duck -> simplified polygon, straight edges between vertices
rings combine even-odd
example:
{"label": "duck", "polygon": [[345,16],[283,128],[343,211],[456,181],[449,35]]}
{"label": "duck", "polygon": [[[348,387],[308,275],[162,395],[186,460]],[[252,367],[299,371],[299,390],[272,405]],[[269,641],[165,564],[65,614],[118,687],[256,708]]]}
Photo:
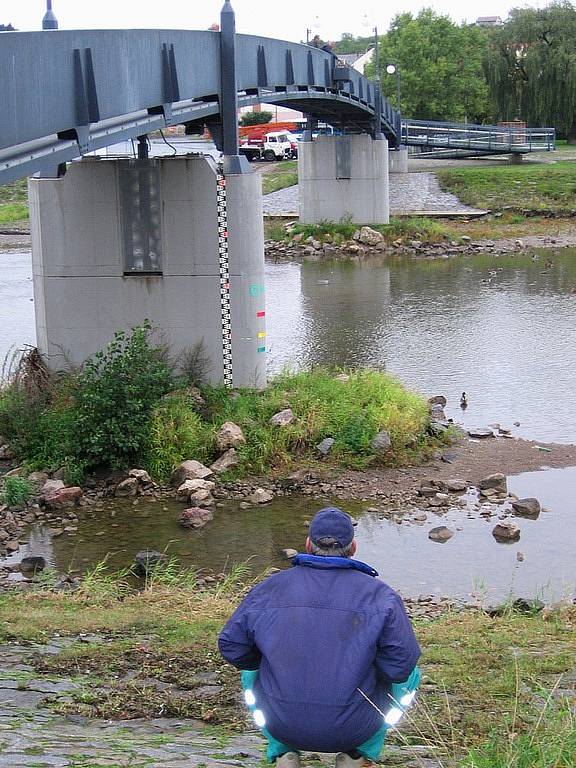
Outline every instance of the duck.
{"label": "duck", "polygon": [[460,399],[460,407],[465,410],[468,406],[468,404],[466,392],[463,392]]}

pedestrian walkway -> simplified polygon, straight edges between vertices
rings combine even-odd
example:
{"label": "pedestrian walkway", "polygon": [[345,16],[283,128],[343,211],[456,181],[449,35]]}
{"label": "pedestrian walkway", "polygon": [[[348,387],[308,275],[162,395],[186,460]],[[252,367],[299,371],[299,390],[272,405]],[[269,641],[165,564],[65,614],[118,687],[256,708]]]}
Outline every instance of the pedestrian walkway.
{"label": "pedestrian walkway", "polygon": [[[476,209],[466,206],[455,196],[442,190],[435,174],[422,172],[403,174],[390,174],[390,214],[397,215],[413,212],[423,213],[427,212],[434,213],[442,212],[451,213],[477,213]],[[298,215],[298,186],[296,185],[263,196],[263,209],[265,215]]]}

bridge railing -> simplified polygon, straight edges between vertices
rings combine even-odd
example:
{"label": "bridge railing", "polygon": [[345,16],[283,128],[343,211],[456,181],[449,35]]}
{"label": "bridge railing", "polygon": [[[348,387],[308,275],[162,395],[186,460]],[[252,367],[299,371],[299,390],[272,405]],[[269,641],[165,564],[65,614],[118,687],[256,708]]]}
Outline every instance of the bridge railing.
{"label": "bridge railing", "polygon": [[403,120],[401,128],[402,143],[407,145],[447,149],[501,153],[526,153],[540,151],[551,151],[555,149],[555,128],[530,128],[518,126],[477,125],[413,120]]}

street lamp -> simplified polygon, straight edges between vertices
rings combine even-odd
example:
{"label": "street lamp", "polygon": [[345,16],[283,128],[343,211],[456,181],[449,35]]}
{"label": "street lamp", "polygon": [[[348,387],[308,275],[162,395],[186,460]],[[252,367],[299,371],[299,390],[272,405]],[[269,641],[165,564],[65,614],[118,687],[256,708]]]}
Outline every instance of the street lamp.
{"label": "street lamp", "polygon": [[310,44],[310,37],[314,31],[316,34],[320,27],[320,21],[319,17],[316,13],[313,17],[309,27],[307,27],[306,32],[306,44]]}
{"label": "street lamp", "polygon": [[47,0],[46,12],[43,18],[42,23],[42,30],[53,30],[58,29],[58,22],[56,17],[52,9],[52,0]]}
{"label": "street lamp", "polygon": [[400,74],[398,66],[392,63],[388,63],[386,67],[386,72],[390,75],[396,74],[396,84],[397,88],[396,101],[396,107],[399,114],[401,113],[401,95],[400,78]]}

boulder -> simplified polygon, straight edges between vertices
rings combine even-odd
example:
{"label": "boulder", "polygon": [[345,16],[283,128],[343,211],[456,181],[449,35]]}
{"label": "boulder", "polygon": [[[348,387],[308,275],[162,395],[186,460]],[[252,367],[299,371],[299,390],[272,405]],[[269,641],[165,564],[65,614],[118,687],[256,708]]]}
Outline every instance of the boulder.
{"label": "boulder", "polygon": [[294,549],[288,548],[284,548],[282,552],[286,559],[290,560],[296,556],[298,555],[298,551]]}
{"label": "boulder", "polygon": [[437,395],[428,399],[428,402],[430,406],[437,405],[444,407],[446,406],[447,402],[446,398],[442,395]]}
{"label": "boulder", "polygon": [[384,430],[380,430],[371,441],[371,449],[377,453],[382,454],[386,453],[391,450],[392,446],[391,440],[388,432]]}
{"label": "boulder", "polygon": [[153,484],[153,482],[148,472],[144,470],[135,468],[130,470],[128,474],[130,478],[136,478],[139,484],[145,486]]}
{"label": "boulder", "polygon": [[535,498],[525,498],[512,501],[512,506],[516,515],[522,517],[535,519],[539,516],[541,509],[540,502]]}
{"label": "boulder", "polygon": [[428,538],[435,542],[440,543],[445,543],[454,536],[454,532],[445,526],[439,526],[430,530],[428,534]]}
{"label": "boulder", "polygon": [[221,426],[216,435],[216,445],[219,452],[224,452],[232,448],[237,448],[241,445],[245,444],[246,440],[242,430],[237,424],[227,421]]}
{"label": "boulder", "polygon": [[466,481],[460,478],[451,478],[446,481],[445,486],[447,491],[454,493],[463,492],[467,490],[468,485]]}
{"label": "boulder", "polygon": [[260,487],[257,488],[249,495],[248,500],[253,503],[258,504],[262,504],[267,503],[273,500],[274,496],[272,492],[266,489]]}
{"label": "boulder", "polygon": [[177,490],[177,495],[181,498],[188,498],[191,494],[200,490],[206,490],[211,493],[215,487],[215,483],[211,481],[199,479],[195,479],[191,480],[186,480]]}
{"label": "boulder", "polygon": [[145,576],[156,569],[161,564],[167,562],[168,558],[166,554],[153,550],[146,549],[138,552],[135,557],[133,568],[136,574],[141,576]]}
{"label": "boulder", "polygon": [[439,404],[431,404],[429,407],[430,417],[431,415],[432,420],[442,422],[446,421],[446,415],[443,406]]}
{"label": "boulder", "polygon": [[45,504],[50,509],[62,509],[76,506],[81,498],[83,494],[82,488],[78,487],[64,487],[44,497]]}
{"label": "boulder", "polygon": [[128,477],[117,485],[115,489],[115,496],[120,497],[129,497],[136,496],[138,491],[139,483],[137,477]]}
{"label": "boulder", "polygon": [[208,507],[213,505],[215,501],[211,493],[208,489],[197,489],[191,493],[189,499],[190,503],[196,507]]}
{"label": "boulder", "polygon": [[239,457],[234,447],[231,447],[216,460],[210,467],[213,473],[219,474],[232,468],[239,464]]}
{"label": "boulder", "polygon": [[285,426],[291,423],[295,419],[294,414],[291,408],[287,408],[275,414],[270,418],[269,423],[274,426]]}
{"label": "boulder", "polygon": [[507,483],[506,476],[501,473],[494,473],[480,480],[479,485],[479,490],[488,490],[492,489],[503,493],[507,493]]}
{"label": "boulder", "polygon": [[325,456],[329,454],[334,445],[335,441],[333,438],[330,437],[323,439],[320,443],[316,445],[316,449],[323,455]]}
{"label": "boulder", "polygon": [[0,446],[0,460],[5,461],[10,461],[14,458],[14,454],[9,445],[5,444]]}
{"label": "boulder", "polygon": [[354,239],[365,245],[371,246],[375,246],[383,242],[384,239],[382,234],[376,230],[368,226],[362,226],[358,233],[355,233]]}
{"label": "boulder", "polygon": [[46,566],[46,561],[44,557],[40,556],[27,556],[22,559],[19,565],[20,572],[26,577],[33,576],[43,571]]}
{"label": "boulder", "polygon": [[36,471],[28,474],[28,480],[32,483],[41,488],[44,486],[49,479],[48,473],[40,471]]}
{"label": "boulder", "polygon": [[184,510],[179,516],[178,521],[180,525],[186,528],[198,529],[203,527],[214,518],[212,510],[197,507],[193,507]]}
{"label": "boulder", "polygon": [[492,429],[486,428],[474,428],[468,430],[468,436],[475,439],[479,439],[494,438],[494,433]]}
{"label": "boulder", "polygon": [[41,489],[41,495],[45,497],[62,489],[65,487],[65,483],[61,480],[55,479],[48,479],[43,485]]}
{"label": "boulder", "polygon": [[519,527],[514,523],[507,521],[501,521],[496,525],[492,531],[492,534],[496,540],[504,542],[507,541],[516,541],[520,539],[521,532]]}
{"label": "boulder", "polygon": [[188,460],[181,463],[173,472],[171,476],[171,484],[174,486],[179,486],[185,481],[189,479],[204,479],[213,474],[211,470],[201,463],[195,460]]}

